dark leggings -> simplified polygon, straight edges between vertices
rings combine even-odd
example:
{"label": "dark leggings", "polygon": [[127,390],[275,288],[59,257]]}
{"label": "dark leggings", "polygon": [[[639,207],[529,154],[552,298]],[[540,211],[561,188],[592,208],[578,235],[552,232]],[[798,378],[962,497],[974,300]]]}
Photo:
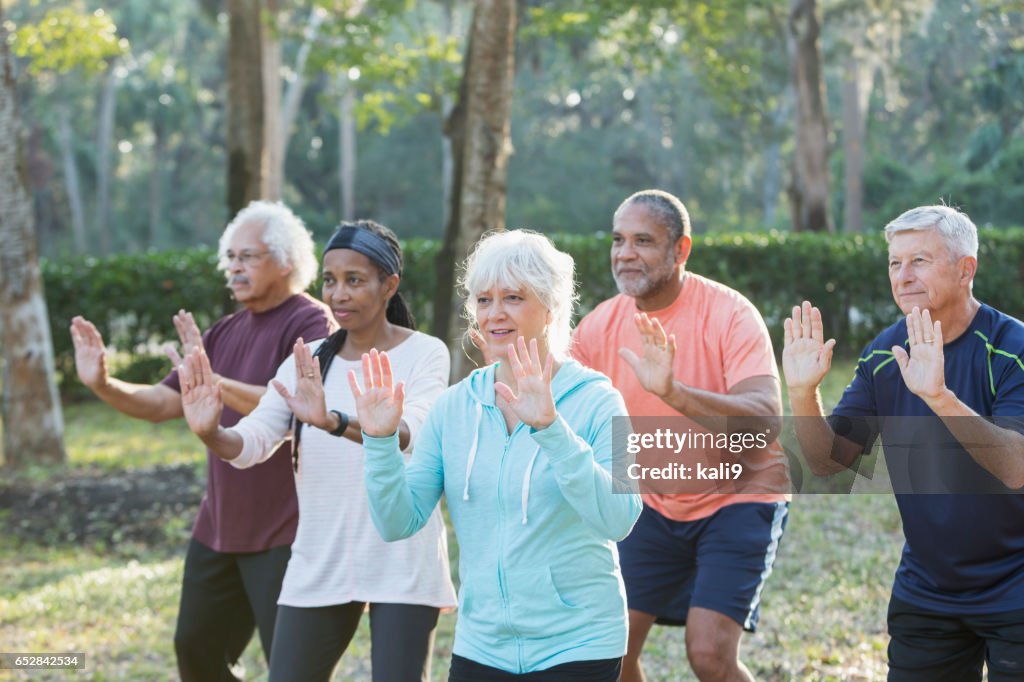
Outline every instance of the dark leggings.
{"label": "dark leggings", "polygon": [[543,670],[521,674],[512,673],[485,665],[457,655],[453,655],[448,678],[449,682],[593,682],[617,682],[621,672],[621,658],[569,662]]}
{"label": "dark leggings", "polygon": [[[279,605],[275,630],[274,649],[270,664],[269,682],[326,682],[330,679],[336,666],[354,635],[365,606],[364,602],[352,602],[347,604],[307,608]],[[417,605],[372,603],[370,609],[372,678],[374,682],[427,682],[430,678],[431,655],[439,608]]]}
{"label": "dark leggings", "polygon": [[240,657],[252,636],[254,629],[258,628],[265,657],[270,658],[279,591],[290,555],[290,548],[286,546],[255,553],[238,554],[218,552],[193,539],[190,543],[186,554],[179,611],[174,640],[180,678],[184,682],[233,682],[238,679],[229,668]]}

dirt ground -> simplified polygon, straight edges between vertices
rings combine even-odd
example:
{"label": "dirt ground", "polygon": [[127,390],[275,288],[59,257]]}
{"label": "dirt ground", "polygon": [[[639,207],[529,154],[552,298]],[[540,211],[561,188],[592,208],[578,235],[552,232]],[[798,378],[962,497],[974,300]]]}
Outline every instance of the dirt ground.
{"label": "dirt ground", "polygon": [[179,535],[183,523],[191,524],[205,488],[205,482],[199,478],[194,466],[181,465],[170,467],[90,474],[77,473],[40,482],[22,480],[0,481],[0,510],[7,533],[19,539],[47,544],[80,543],[113,545],[123,542],[136,542],[151,545],[163,544],[170,535]]}

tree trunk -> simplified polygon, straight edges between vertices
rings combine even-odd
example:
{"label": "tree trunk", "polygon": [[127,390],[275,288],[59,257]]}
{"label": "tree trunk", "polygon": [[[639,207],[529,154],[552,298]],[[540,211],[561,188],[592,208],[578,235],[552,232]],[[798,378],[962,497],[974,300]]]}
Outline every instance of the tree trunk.
{"label": "tree trunk", "polygon": [[848,232],[863,232],[863,176],[866,136],[866,113],[870,94],[872,73],[870,68],[864,64],[855,56],[851,55],[845,64],[842,102],[843,108],[844,182],[844,230]]}
{"label": "tree trunk", "polygon": [[56,387],[53,351],[34,230],[32,207],[25,185],[20,146],[20,127],[15,106],[15,87],[8,45],[8,30],[4,28],[3,9],[0,5],[0,339],[2,347],[2,408],[4,457],[6,467],[17,467],[33,462],[60,463],[66,460],[63,444],[63,421]]}
{"label": "tree trunk", "polygon": [[[438,287],[435,294],[434,319],[435,334],[450,342],[453,352],[453,376],[462,376],[466,370],[453,319],[460,298],[454,289],[455,269],[484,232],[504,229],[507,165],[511,149],[510,128],[511,103],[514,77],[514,51],[517,17],[515,0],[478,0],[475,6],[459,102],[453,115],[450,134],[455,142],[461,136],[461,149],[454,145],[457,154],[452,196],[453,207],[443,246],[438,259]],[[459,132],[457,116],[464,116]]]}
{"label": "tree trunk", "polygon": [[96,177],[97,175],[94,233],[98,238],[101,254],[111,254],[112,244],[110,218],[110,199],[111,153],[116,110],[116,98],[119,78],[115,75],[115,62],[111,62],[104,76],[99,106],[99,116],[96,147]]}
{"label": "tree trunk", "polygon": [[313,7],[304,34],[303,42],[298,51],[293,72],[294,76],[285,90],[282,102],[279,121],[276,127],[275,146],[273,160],[271,167],[271,184],[277,183],[282,190],[286,179],[285,170],[287,149],[304,91],[306,81],[305,70],[311,48],[326,13],[322,8]]}
{"label": "tree trunk", "polygon": [[[452,115],[456,105],[455,99],[447,91],[443,91],[441,95],[440,109],[439,113],[443,133],[441,140],[442,166],[441,164],[442,198],[441,225],[446,227],[449,223],[452,209],[452,199],[455,168],[453,138],[448,134],[446,126]],[[443,20],[444,34],[448,36],[453,34],[456,29],[455,25],[457,20],[456,11],[453,3],[447,1],[443,6]]]}
{"label": "tree trunk", "polygon": [[792,175],[789,188],[794,231],[830,231],[834,229],[828,207],[829,176],[828,165],[828,133],[820,41],[820,27],[816,0],[791,0],[787,26],[787,42],[795,95],[795,129],[796,141]]}
{"label": "tree trunk", "polygon": [[262,0],[227,0],[229,16],[227,130],[226,143],[228,156],[227,205],[229,216],[233,216],[251,201],[267,196],[266,150],[264,144],[263,30],[261,12],[264,6]]}
{"label": "tree trunk", "polygon": [[69,114],[65,106],[59,105],[57,111],[59,128],[58,133],[62,156],[65,185],[71,216],[71,224],[74,247],[77,254],[84,254],[87,249],[87,239],[84,210],[80,187],[80,181],[77,163],[75,158],[73,136]]}
{"label": "tree trunk", "polygon": [[340,85],[343,89],[339,107],[339,154],[340,158],[339,173],[341,206],[340,214],[343,220],[348,221],[355,220],[356,139],[356,126],[354,113],[355,95],[355,84],[348,79],[347,74],[343,72],[339,76]]}
{"label": "tree trunk", "polygon": [[[263,144],[266,163],[264,170],[266,177],[266,190],[262,198],[273,200],[281,200],[284,180],[284,161],[282,141],[283,124],[281,115],[282,97],[281,66],[281,52],[280,43],[271,26],[261,19],[260,26],[262,41],[262,75],[264,98],[264,137]],[[277,0],[264,0],[264,9],[268,17],[277,17]]]}

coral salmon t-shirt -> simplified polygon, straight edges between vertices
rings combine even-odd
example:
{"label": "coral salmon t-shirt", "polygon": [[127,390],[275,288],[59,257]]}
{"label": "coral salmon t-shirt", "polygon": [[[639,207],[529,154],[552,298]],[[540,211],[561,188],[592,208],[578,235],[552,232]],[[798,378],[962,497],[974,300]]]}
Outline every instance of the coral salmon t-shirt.
{"label": "coral salmon t-shirt", "polygon": [[[677,347],[672,375],[686,386],[722,394],[744,380],[759,376],[778,377],[778,370],[767,329],[759,313],[746,298],[731,288],[693,273],[686,273],[679,296],[665,309],[647,312],[650,317],[659,319],[667,334],[675,334]],[[580,362],[607,375],[623,396],[631,419],[650,417],[680,417],[679,413],[655,395],[643,389],[629,364],[618,355],[619,348],[627,348],[642,356],[642,340],[634,320],[637,309],[634,297],[619,295],[602,303],[580,322],[574,334],[573,355]],[[788,462],[780,445],[775,440],[755,452],[744,454],[744,468],[752,480],[742,486],[743,493],[710,492],[667,494],[644,493],[644,502],[670,519],[688,521],[707,517],[726,505],[744,502],[777,502],[789,499]],[[707,461],[729,462],[736,459],[726,450],[706,454]]]}

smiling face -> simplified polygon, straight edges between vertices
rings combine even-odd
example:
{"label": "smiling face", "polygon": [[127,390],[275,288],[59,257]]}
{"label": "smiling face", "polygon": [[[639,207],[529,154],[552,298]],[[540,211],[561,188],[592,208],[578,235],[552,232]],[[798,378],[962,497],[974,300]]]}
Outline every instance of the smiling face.
{"label": "smiling face", "polygon": [[331,309],[340,327],[351,332],[375,324],[379,324],[384,320],[388,301],[398,289],[399,275],[382,276],[381,270],[366,256],[350,249],[338,248],[328,251],[323,258],[323,276],[322,299]]}
{"label": "smiling face", "polygon": [[475,317],[478,328],[489,346],[490,355],[497,360],[506,359],[508,344],[515,344],[521,335],[528,343],[532,339],[537,339],[540,356],[545,357],[548,349],[547,328],[552,319],[551,313],[534,293],[528,287],[494,284],[490,289],[475,293]]}
{"label": "smiling face", "polygon": [[893,234],[889,243],[889,277],[894,300],[904,314],[909,314],[915,306],[923,310],[928,309],[935,319],[944,319],[965,305],[971,298],[971,285],[977,261],[969,256],[958,258],[953,256],[944,237],[935,230],[908,230]]}
{"label": "smiling face", "polygon": [[225,253],[227,284],[237,301],[253,312],[261,312],[275,307],[292,295],[288,277],[292,267],[278,263],[262,238],[265,226],[257,221],[240,226],[232,236]]}

